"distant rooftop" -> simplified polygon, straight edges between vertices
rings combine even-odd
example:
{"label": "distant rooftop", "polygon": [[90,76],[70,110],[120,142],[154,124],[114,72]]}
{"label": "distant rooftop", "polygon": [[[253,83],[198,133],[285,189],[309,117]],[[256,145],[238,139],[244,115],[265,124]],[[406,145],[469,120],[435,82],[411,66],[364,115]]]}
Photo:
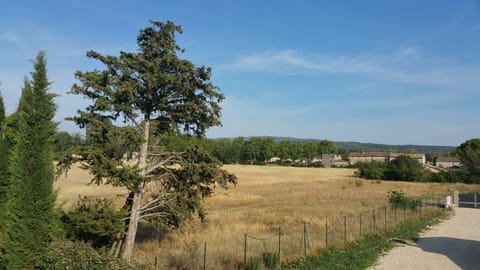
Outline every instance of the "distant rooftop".
{"label": "distant rooftop", "polygon": [[349,155],[349,157],[398,157],[403,155],[408,156],[412,158],[423,158],[424,154],[417,153],[411,154],[404,153],[388,152],[351,152]]}
{"label": "distant rooftop", "polygon": [[435,161],[440,162],[460,162],[460,160],[458,158],[454,157],[440,157]]}

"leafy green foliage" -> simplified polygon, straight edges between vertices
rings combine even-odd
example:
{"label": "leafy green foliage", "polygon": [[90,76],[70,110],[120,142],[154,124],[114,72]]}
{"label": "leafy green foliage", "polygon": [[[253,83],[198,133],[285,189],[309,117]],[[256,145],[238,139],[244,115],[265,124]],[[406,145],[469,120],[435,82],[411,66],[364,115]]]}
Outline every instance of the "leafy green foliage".
{"label": "leafy green foliage", "polygon": [[265,165],[273,157],[280,157],[282,160],[276,164],[287,166],[294,164],[298,166],[322,167],[320,163],[314,164],[308,162],[304,164],[300,162],[286,161],[289,159],[302,159],[311,160],[315,157],[321,156],[321,154],[328,154],[340,152],[332,142],[325,140],[318,142],[311,141],[299,142],[281,141],[277,142],[273,137],[253,137],[246,139],[242,137],[217,139],[200,140],[196,137],[188,136],[178,136],[170,134],[163,134],[160,141],[163,146],[170,151],[182,151],[194,146],[198,146],[202,148],[224,164],[236,164],[240,163],[245,164]]}
{"label": "leafy green foliage", "polygon": [[387,170],[387,164],[383,162],[375,161],[371,161],[373,162],[360,162],[356,164],[357,170],[358,168],[357,174],[358,176],[363,178],[377,180],[386,178],[385,177],[385,173]]}
{"label": "leafy green foliage", "polygon": [[406,196],[403,191],[399,190],[394,190],[389,192],[388,197],[389,203],[392,208],[399,208],[406,209],[406,208],[414,210],[421,206],[421,201],[417,199],[411,198]]}
{"label": "leafy green foliage", "polygon": [[480,138],[475,138],[466,141],[457,148],[456,151],[458,157],[471,174],[474,175],[480,176]]}
{"label": "leafy green foliage", "polygon": [[388,164],[387,169],[385,173],[385,178],[391,180],[415,181],[419,182],[426,179],[426,174],[422,165],[418,161],[413,159],[410,157],[402,155],[396,158]]}
{"label": "leafy green foliage", "polygon": [[57,160],[63,154],[73,148],[77,148],[80,147],[85,144],[85,141],[81,134],[77,133],[73,134],[63,131],[61,131],[56,133],[53,144],[54,144],[54,152],[56,156]]}
{"label": "leafy green foliage", "polygon": [[424,181],[429,180],[429,174],[424,170],[422,165],[417,161],[407,156],[399,156],[388,164],[383,162],[376,161],[366,162],[360,162],[354,165],[358,168],[358,171],[355,173],[360,177],[368,179],[379,180],[381,179],[386,180],[413,181]]}
{"label": "leafy green foliage", "polygon": [[80,269],[78,270],[86,269],[113,269],[122,270],[145,269],[147,268],[145,266],[135,265],[131,265],[120,259],[112,257],[105,253],[97,251],[87,244],[82,242],[76,242],[65,240],[61,240],[53,242],[41,257],[39,262],[36,265],[35,269],[43,270],[58,269]]}
{"label": "leafy green foliage", "polygon": [[86,197],[81,197],[72,211],[65,213],[62,218],[68,238],[86,242],[91,244],[95,248],[105,247],[111,244],[115,236],[123,231],[124,227],[124,223],[121,219],[127,214],[123,209],[117,210],[114,208],[110,200]]}
{"label": "leafy green foliage", "polygon": [[181,27],[169,21],[165,23],[156,21],[150,21],[152,26],[141,30],[137,38],[139,49],[137,53],[120,52],[120,56],[103,55],[94,51],[89,51],[86,56],[98,60],[105,65],[106,69],[101,71],[97,70],[88,72],[76,72],[75,76],[82,84],[72,86],[72,94],[80,94],[95,101],[86,111],[81,111],[79,116],[73,119],[81,126],[91,124],[97,117],[92,118],[92,114],[106,118],[123,120],[127,123],[141,124],[137,120],[154,120],[157,132],[162,134],[168,131],[180,131],[202,135],[208,127],[219,125],[220,108],[217,103],[223,100],[224,96],[216,91],[216,87],[210,82],[211,68],[203,67],[196,67],[190,61],[179,58],[177,54],[183,51],[176,42],[175,35],[182,32]]}
{"label": "leafy green foliage", "polygon": [[432,173],[430,176],[430,181],[435,182],[446,183],[444,182],[453,183],[460,183],[473,184],[480,183],[480,175],[473,175],[467,170],[460,169],[458,170],[451,170],[444,172],[436,173]]}
{"label": "leafy green foliage", "polygon": [[10,177],[7,194],[7,211],[5,219],[5,235],[2,245],[6,260],[7,268],[12,269],[31,268],[34,264],[47,249],[55,229],[55,214],[54,210],[55,194],[52,187],[54,178],[52,143],[56,128],[56,124],[52,120],[55,113],[56,107],[53,101],[54,95],[48,92],[49,83],[47,79],[46,65],[44,53],[40,52],[34,63],[33,81],[26,80],[23,88],[16,119],[16,129],[11,131],[13,135],[14,144],[9,156],[9,173]]}

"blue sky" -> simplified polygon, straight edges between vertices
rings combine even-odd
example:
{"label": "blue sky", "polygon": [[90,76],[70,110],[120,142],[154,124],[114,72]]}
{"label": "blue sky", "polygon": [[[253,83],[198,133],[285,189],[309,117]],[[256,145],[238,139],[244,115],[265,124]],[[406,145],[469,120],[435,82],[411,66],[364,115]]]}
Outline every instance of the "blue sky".
{"label": "blue sky", "polygon": [[178,42],[186,51],[182,56],[196,64],[213,67],[213,81],[227,98],[222,104],[222,126],[208,130],[208,137],[277,136],[398,144],[459,145],[467,139],[480,136],[480,1],[312,1],[103,1],[59,0],[55,1],[4,1],[0,9],[0,88],[9,114],[17,107],[23,79],[32,69],[31,61],[41,49],[46,51],[52,91],[61,95],[56,100],[58,106],[57,121],[62,121],[59,129],[78,132],[74,124],[61,120],[87,105],[80,97],[66,94],[74,82],[73,71],[100,68],[97,62],[84,57],[87,50],[116,55],[120,51],[135,51],[138,30],[148,26],[148,20],[171,20],[183,27],[184,33],[178,37]]}

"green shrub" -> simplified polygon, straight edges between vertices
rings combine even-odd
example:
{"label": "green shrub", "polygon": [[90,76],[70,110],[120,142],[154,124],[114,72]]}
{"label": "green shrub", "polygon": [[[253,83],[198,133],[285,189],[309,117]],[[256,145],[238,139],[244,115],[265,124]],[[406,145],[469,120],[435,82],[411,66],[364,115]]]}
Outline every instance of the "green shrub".
{"label": "green shrub", "polygon": [[480,183],[480,177],[475,175],[470,174],[467,170],[461,169],[457,169],[459,170],[451,170],[444,172],[436,173],[432,173],[430,177],[430,181],[435,182],[446,183],[444,182],[453,183],[462,183],[473,184]]}
{"label": "green shrub", "polygon": [[263,263],[266,268],[271,269],[276,269],[279,264],[280,260],[280,258],[278,252],[264,252],[262,255]]}
{"label": "green shrub", "polygon": [[392,208],[408,208],[414,210],[421,206],[421,202],[420,200],[408,197],[400,190],[394,190],[389,192],[388,199],[390,204]]}
{"label": "green shrub", "polygon": [[66,240],[52,242],[47,252],[41,257],[41,262],[34,268],[40,270],[63,269],[73,269],[77,270],[90,269],[111,269],[122,270],[139,269],[140,266],[131,266],[121,259],[111,257],[107,254],[97,251],[87,244],[82,242],[74,242]]}
{"label": "green shrub", "polygon": [[422,165],[416,160],[408,156],[403,155],[396,158],[387,165],[387,169],[385,172],[385,179],[393,180],[414,181],[421,182],[427,179],[427,174]]}
{"label": "green shrub", "polygon": [[126,216],[126,212],[123,210],[116,210],[113,206],[111,201],[106,199],[91,198],[87,197],[81,197],[73,211],[63,214],[62,221],[64,221],[66,233],[68,238],[87,242],[92,244],[93,247],[98,248],[110,245],[117,234],[123,231],[124,223],[121,219]]}
{"label": "green shrub", "polygon": [[376,180],[377,179],[384,179],[385,173],[387,170],[387,165],[383,162],[376,161],[373,161],[369,162],[360,162],[356,164],[356,166],[358,170],[356,173],[359,177],[363,178]]}
{"label": "green shrub", "polygon": [[247,270],[259,270],[261,265],[261,260],[257,257],[252,257],[250,259],[249,257],[246,267]]}

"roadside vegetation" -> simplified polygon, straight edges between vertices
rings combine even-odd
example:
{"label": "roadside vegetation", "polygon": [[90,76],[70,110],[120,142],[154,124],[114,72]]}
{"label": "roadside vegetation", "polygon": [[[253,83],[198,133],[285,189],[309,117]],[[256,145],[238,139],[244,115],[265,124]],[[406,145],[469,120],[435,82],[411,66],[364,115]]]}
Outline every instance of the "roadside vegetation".
{"label": "roadside vegetation", "polygon": [[363,270],[374,265],[379,256],[390,250],[400,242],[412,242],[417,240],[420,233],[429,227],[442,221],[448,214],[449,214],[446,210],[434,212],[420,219],[403,223],[391,230],[384,232],[367,236],[357,241],[349,243],[339,248],[329,248],[322,250],[317,254],[293,261],[282,265],[282,269],[326,269],[339,270],[343,269],[348,270]]}

